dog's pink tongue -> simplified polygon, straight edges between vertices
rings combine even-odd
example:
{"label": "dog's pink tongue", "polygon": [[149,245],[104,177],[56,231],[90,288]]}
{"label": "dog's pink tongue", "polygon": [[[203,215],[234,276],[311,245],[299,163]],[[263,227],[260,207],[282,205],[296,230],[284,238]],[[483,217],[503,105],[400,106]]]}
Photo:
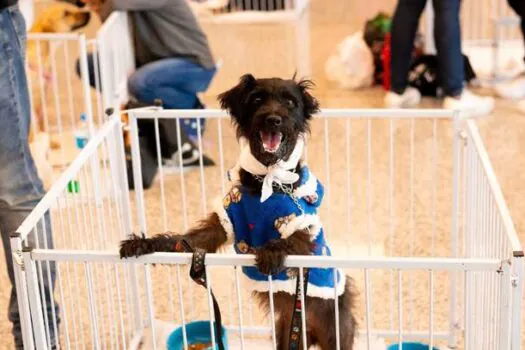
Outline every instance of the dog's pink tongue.
{"label": "dog's pink tongue", "polygon": [[281,137],[279,133],[273,132],[262,132],[261,134],[263,144],[269,149],[275,149],[279,146],[281,141]]}

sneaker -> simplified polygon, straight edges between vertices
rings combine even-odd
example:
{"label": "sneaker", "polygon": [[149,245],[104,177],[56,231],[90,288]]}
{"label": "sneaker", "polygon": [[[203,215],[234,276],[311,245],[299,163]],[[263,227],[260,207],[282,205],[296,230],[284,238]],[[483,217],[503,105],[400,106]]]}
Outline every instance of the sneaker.
{"label": "sneaker", "polygon": [[501,97],[507,99],[516,100],[525,99],[525,73],[522,73],[515,78],[510,81],[501,83],[495,86],[495,90],[496,94]]}
{"label": "sneaker", "polygon": [[[141,153],[143,180],[143,186],[145,189],[150,188],[157,172],[157,149],[155,124],[153,119],[139,119],[137,123],[139,131],[139,144],[141,149]],[[179,172],[181,168],[179,160],[178,143],[177,137],[178,129],[176,119],[158,119],[159,142],[161,151],[162,164],[168,168],[166,172]],[[181,127],[180,134],[181,138],[180,142],[182,150],[182,170],[184,171],[200,167],[200,153],[198,148],[185,131],[184,123],[180,123]],[[132,99],[123,106],[124,109],[129,109],[152,106]],[[203,153],[202,158],[202,165],[205,167],[214,166],[215,162]],[[128,163],[129,171],[132,171],[131,164],[131,157],[129,156]],[[125,143],[129,152],[130,142]],[[129,141],[130,137],[125,133],[125,139]],[[130,187],[133,188],[131,177],[130,178]]]}
{"label": "sneaker", "polygon": [[420,103],[421,97],[421,93],[415,88],[411,87],[407,87],[403,93],[404,94],[398,94],[390,90],[386,95],[384,99],[385,107],[390,108],[406,108],[415,106]]}
{"label": "sneaker", "polygon": [[[190,168],[200,167],[200,153],[197,147],[191,142],[185,142],[181,145],[182,153],[182,164],[184,169],[187,170],[192,169]],[[180,157],[178,149],[169,159],[163,159],[164,165],[170,168],[180,168]],[[202,163],[203,167],[207,167],[215,165],[215,162],[210,158],[204,154],[202,154]]]}
{"label": "sneaker", "polygon": [[463,113],[463,117],[478,117],[488,115],[494,108],[494,99],[490,97],[479,96],[473,93],[466,89],[464,89],[459,99],[451,97],[447,97],[444,99],[443,108],[448,109],[455,110],[459,110]]}

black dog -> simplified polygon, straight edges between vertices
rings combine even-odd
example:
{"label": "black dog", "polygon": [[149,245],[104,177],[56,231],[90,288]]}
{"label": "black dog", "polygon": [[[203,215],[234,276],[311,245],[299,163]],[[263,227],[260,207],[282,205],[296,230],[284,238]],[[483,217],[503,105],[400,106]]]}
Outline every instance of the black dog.
{"label": "black dog", "polygon": [[[237,129],[237,136],[248,141],[251,153],[265,168],[290,159],[301,135],[309,131],[309,122],[319,108],[318,101],[308,92],[313,84],[307,80],[298,81],[274,78],[270,79],[256,79],[249,74],[242,77],[238,85],[219,96],[222,108],[228,110]],[[167,233],[148,238],[133,236],[121,243],[120,254],[122,258],[132,257],[155,252],[178,252],[180,239],[185,239],[191,246],[205,249],[209,252],[214,252],[230,238],[220,213],[215,212],[184,235]],[[258,271],[269,276],[283,271],[285,258],[289,255],[312,255],[315,247],[309,227],[295,230],[282,238],[269,240],[263,245],[251,247],[245,252],[237,242],[238,251],[255,254]],[[307,340],[308,346],[317,344],[324,350],[332,350],[336,348],[335,308],[333,299],[308,296],[306,300]],[[354,296],[351,290],[351,279],[347,277],[339,299],[340,335],[341,349],[352,350],[357,322],[352,312]],[[294,295],[280,291],[274,294],[274,306],[279,318],[276,325],[278,349],[288,349],[289,334],[294,307]],[[263,188],[260,177],[240,168],[237,175],[243,190],[260,196]],[[269,294],[265,292],[255,292],[265,309],[269,306]],[[225,208],[230,203],[235,201],[235,192],[230,192],[225,199]],[[301,174],[302,165],[298,162],[295,173]],[[300,180],[292,184],[293,190],[299,186]],[[275,192],[284,191],[282,187],[276,186]]]}

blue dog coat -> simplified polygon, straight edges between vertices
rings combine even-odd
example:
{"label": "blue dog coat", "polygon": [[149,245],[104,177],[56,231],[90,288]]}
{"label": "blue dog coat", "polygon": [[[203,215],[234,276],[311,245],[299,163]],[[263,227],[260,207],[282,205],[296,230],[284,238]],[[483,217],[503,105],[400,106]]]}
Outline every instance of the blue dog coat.
{"label": "blue dog coat", "polygon": [[[312,255],[323,256],[331,256],[330,249],[326,243],[321,222],[317,213],[317,209],[321,202],[324,194],[324,189],[322,185],[310,171],[305,165],[300,171],[300,185],[293,191],[303,212],[298,207],[290,195],[282,193],[274,193],[261,204],[260,195],[254,195],[238,183],[234,184],[217,211],[222,224],[229,236],[230,241],[234,242],[235,251],[239,254],[253,254],[253,248],[263,247],[268,241],[281,238],[286,239],[298,230],[308,228],[311,235],[311,240],[316,244]],[[334,269],[312,268],[310,271],[307,295],[327,299],[334,298]],[[280,291],[295,294],[297,269],[289,269],[273,276],[273,292]],[[256,267],[244,267],[243,272],[253,283],[253,289],[262,292],[269,291],[269,285],[268,276],[259,272]],[[342,271],[337,270],[337,294],[341,295],[344,291],[345,277]],[[307,201],[306,196],[315,200]]]}

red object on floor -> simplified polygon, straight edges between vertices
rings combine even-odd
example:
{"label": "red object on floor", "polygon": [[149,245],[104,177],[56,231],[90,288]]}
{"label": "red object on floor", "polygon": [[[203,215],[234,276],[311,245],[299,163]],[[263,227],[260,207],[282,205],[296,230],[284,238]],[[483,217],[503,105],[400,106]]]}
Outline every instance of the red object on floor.
{"label": "red object on floor", "polygon": [[386,33],[382,52],[383,74],[383,86],[386,91],[390,91],[390,86],[391,74],[390,70],[391,52],[390,47],[391,43],[390,36],[391,38],[390,33]]}

